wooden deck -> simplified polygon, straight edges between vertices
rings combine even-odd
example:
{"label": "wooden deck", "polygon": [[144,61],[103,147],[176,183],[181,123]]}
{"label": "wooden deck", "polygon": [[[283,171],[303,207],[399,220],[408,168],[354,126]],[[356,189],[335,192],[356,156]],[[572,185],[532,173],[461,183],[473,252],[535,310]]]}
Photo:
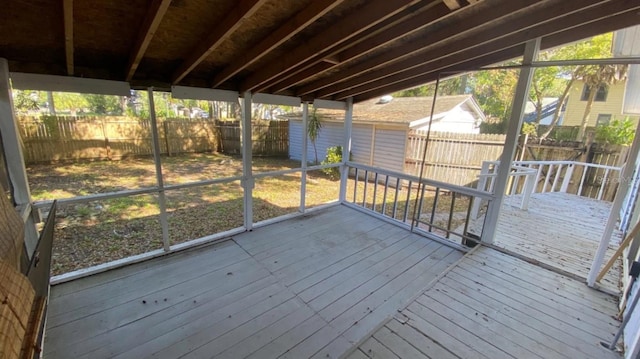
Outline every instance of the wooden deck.
{"label": "wooden deck", "polygon": [[613,296],[591,289],[582,283],[486,247],[481,247],[468,254],[462,261],[406,307],[367,338],[349,355],[349,359],[370,358],[538,358],[621,358],[620,354],[606,350],[598,344],[603,340],[610,342],[620,324],[612,318],[616,313],[616,301]]}
{"label": "wooden deck", "polygon": [[[528,211],[519,209],[521,196],[512,196],[505,198],[498,223],[495,245],[565,273],[573,275],[575,278],[586,279],[610,212],[611,203],[564,193],[532,194]],[[619,293],[621,263],[617,263],[608,273],[600,284],[602,288],[613,293]],[[606,257],[607,261],[621,242],[621,232],[615,231]],[[472,230],[479,233],[479,228],[484,220],[483,216],[471,226]]]}
{"label": "wooden deck", "polygon": [[460,252],[344,206],[337,206],[306,216],[272,225],[239,235],[229,241],[159,258],[52,287],[45,342],[45,358],[175,358],[179,357],[200,358],[277,358],[339,357],[423,291],[439,275],[463,256]]}

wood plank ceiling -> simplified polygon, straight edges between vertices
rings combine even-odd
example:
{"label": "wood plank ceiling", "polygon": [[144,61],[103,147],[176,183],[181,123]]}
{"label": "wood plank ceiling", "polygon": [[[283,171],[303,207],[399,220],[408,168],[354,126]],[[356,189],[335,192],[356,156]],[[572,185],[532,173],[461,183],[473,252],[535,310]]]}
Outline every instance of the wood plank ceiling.
{"label": "wood plank ceiling", "polygon": [[154,86],[167,89],[171,84],[301,96],[306,99],[316,98],[342,100],[348,97],[361,101],[435,80],[440,72],[474,69],[521,56],[526,41],[542,36],[542,47],[547,48],[606,32],[640,24],[640,1],[634,0],[263,0],[5,0],[0,15],[0,57],[8,58],[11,71],[60,75],[128,81],[135,87]]}

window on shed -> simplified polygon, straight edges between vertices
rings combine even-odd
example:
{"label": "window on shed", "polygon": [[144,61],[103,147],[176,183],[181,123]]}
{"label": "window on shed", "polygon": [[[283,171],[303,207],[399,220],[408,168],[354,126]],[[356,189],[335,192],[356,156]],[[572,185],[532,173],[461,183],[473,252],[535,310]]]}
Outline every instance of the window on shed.
{"label": "window on shed", "polygon": [[612,115],[610,114],[599,114],[597,118],[596,125],[596,126],[607,125],[610,123]]}
{"label": "window on shed", "polygon": [[[608,87],[605,85],[602,85],[598,86],[597,92],[595,96],[594,101],[602,102],[606,101],[608,92]],[[586,83],[583,87],[583,93],[582,91],[581,101],[587,101],[590,95],[592,86],[588,86]]]}

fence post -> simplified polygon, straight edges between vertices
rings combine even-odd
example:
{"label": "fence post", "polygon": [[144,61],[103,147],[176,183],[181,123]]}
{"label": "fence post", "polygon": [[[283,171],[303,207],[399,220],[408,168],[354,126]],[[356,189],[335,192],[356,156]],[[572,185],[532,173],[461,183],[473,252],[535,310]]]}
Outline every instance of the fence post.
{"label": "fence post", "polygon": [[573,163],[572,163],[570,164],[569,164],[565,173],[562,184],[560,190],[560,192],[565,193],[567,192],[572,178],[573,177],[574,167],[575,167]]}
{"label": "fence post", "polygon": [[170,144],[169,139],[169,135],[168,122],[166,118],[162,123],[163,123],[163,129],[165,142],[166,152],[168,156],[171,156]]}

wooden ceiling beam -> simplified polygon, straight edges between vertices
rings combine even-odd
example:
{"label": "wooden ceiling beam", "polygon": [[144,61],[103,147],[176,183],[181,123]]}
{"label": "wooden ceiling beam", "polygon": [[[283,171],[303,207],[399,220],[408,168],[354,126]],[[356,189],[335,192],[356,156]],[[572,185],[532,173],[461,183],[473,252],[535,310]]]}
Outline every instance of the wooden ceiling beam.
{"label": "wooden ceiling beam", "polygon": [[65,52],[67,75],[72,76],[74,75],[74,54],[73,19],[73,0],[63,0],[63,20],[64,26],[65,48]]}
{"label": "wooden ceiling beam", "polygon": [[443,2],[451,11],[459,9],[462,6],[458,0],[443,0]]}
{"label": "wooden ceiling beam", "polygon": [[126,70],[126,81],[130,81],[135,73],[161,21],[169,7],[171,0],[153,0],[148,9],[130,55]]}
{"label": "wooden ceiling beam", "polygon": [[[368,32],[371,38],[337,51],[328,56],[337,60],[332,66],[327,68],[326,70],[342,65],[346,62],[355,60],[384,46],[401,37],[409,35],[437,21],[441,20],[452,13],[443,3],[436,3],[434,6],[421,9],[423,11],[414,12],[408,16],[396,19],[392,25],[383,26],[379,25],[376,34],[373,30]],[[278,83],[270,86],[270,90],[278,92],[288,89],[304,81],[309,78],[305,70],[288,78],[280,79]],[[316,90],[316,88],[303,93],[308,94]]]}
{"label": "wooden ceiling beam", "polygon": [[[409,74],[402,80],[395,82],[387,81],[383,86],[372,86],[366,91],[354,96],[354,101],[359,102],[409,88],[421,85],[435,81],[440,73],[457,71],[462,72],[474,70],[480,70],[484,66],[488,66],[522,56],[524,49],[524,43],[490,54],[475,58],[447,67],[443,67],[439,69],[431,68],[416,69],[413,74]],[[630,11],[619,13],[582,24],[544,37],[541,42],[541,49],[547,49],[623,28],[636,25],[638,21],[637,9],[630,9]],[[461,53],[460,58],[465,56]]]}
{"label": "wooden ceiling beam", "polygon": [[418,0],[375,0],[365,3],[366,11],[358,9],[310,39],[304,44],[296,48],[284,57],[271,62],[249,76],[242,82],[240,91],[253,90],[301,64],[319,54],[320,50],[326,52],[354,38],[379,23],[418,2]]}
{"label": "wooden ceiling beam", "polygon": [[[345,89],[352,89],[394,74],[412,69],[459,52],[468,52],[472,51],[478,56],[485,52],[493,52],[538,37],[542,37],[570,26],[575,26],[595,18],[600,18],[608,10],[613,8],[619,11],[625,6],[631,6],[622,2],[602,2],[594,0],[585,0],[583,5],[598,3],[597,5],[583,8],[582,4],[576,3],[568,4],[562,0],[553,2],[550,6],[536,7],[534,11],[529,11],[516,14],[503,23],[495,23],[491,26],[487,26],[451,43],[443,42],[434,47],[422,52],[414,52],[413,56],[405,58],[399,61],[385,61],[385,67],[377,66],[378,70],[371,70],[322,90],[317,93],[317,97],[323,97],[341,92],[340,96],[350,91]],[[550,15],[555,13],[555,17]]]}
{"label": "wooden ceiling beam", "polygon": [[[487,0],[473,7],[467,7],[457,12],[450,13],[455,26],[441,27],[437,23],[438,28],[431,32],[428,37],[411,44],[404,45],[397,51],[390,51],[381,57],[377,57],[362,64],[357,64],[350,68],[304,85],[294,91],[300,95],[310,94],[332,85],[338,82],[347,80],[373,68],[380,62],[384,63],[393,61],[399,58],[398,54],[402,54],[406,50],[410,53],[424,49],[429,46],[433,47],[440,42],[449,40],[454,36],[459,36],[468,33],[489,22],[511,14],[516,11],[536,3],[536,1],[528,0],[511,1],[496,8],[496,2]],[[359,58],[360,56],[378,48],[373,46],[370,51],[360,45],[345,51],[341,56],[351,59]],[[380,46],[394,40],[398,37],[403,36],[401,32],[388,31],[396,37],[390,38],[383,34],[380,38]],[[436,18],[423,25],[420,29],[428,29],[428,25],[441,19]],[[437,7],[433,12],[438,16],[441,10]],[[403,23],[399,27],[404,27]]]}
{"label": "wooden ceiling beam", "polygon": [[232,63],[219,72],[213,79],[212,87],[218,87],[227,80],[260,59],[265,55],[288,40],[315,21],[342,3],[345,0],[318,0],[313,2],[295,15],[273,32],[238,58]]}
{"label": "wooden ceiling beam", "polygon": [[172,83],[175,84],[179,82],[193,70],[217,48],[226,40],[230,37],[233,32],[239,28],[245,18],[252,16],[267,0],[241,0],[225,16],[211,32],[205,41],[201,42],[191,51],[188,57],[175,71],[172,77]]}

